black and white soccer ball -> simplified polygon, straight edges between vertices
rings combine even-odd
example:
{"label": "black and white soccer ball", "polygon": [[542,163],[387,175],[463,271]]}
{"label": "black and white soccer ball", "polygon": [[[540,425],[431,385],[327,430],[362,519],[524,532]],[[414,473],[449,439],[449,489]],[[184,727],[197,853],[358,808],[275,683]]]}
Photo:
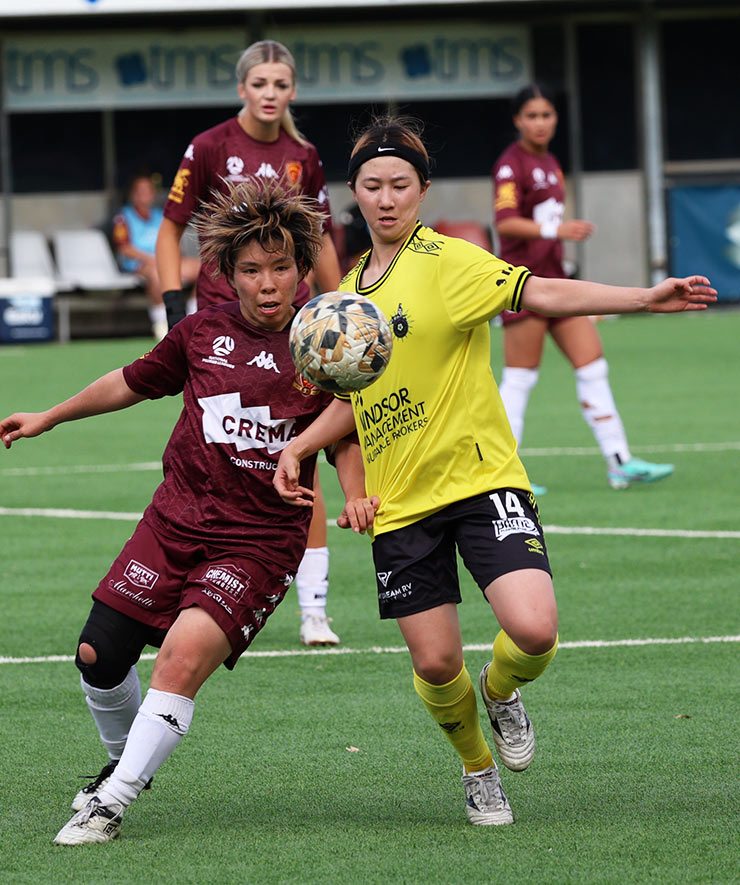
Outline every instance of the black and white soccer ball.
{"label": "black and white soccer ball", "polygon": [[390,326],[383,312],[369,299],[361,295],[345,292],[328,292],[313,298],[299,310],[291,326],[289,340],[291,354],[297,371],[319,389],[335,393],[359,390],[371,385],[387,367],[392,352],[392,335]]}

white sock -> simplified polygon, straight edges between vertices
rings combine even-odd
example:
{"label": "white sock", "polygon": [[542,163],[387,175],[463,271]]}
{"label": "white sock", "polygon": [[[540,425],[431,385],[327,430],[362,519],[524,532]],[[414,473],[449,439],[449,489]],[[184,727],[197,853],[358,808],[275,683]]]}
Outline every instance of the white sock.
{"label": "white sock", "polygon": [[295,581],[299,604],[304,618],[310,614],[325,616],[328,586],[329,553],[328,546],[318,548],[307,548],[297,571]]}
{"label": "white sock", "polygon": [[188,316],[197,312],[197,299],[193,294],[186,300],[186,312]]}
{"label": "white sock", "polygon": [[524,420],[530,394],[537,382],[539,373],[539,369],[533,369],[504,366],[499,390],[512,431],[518,445],[520,446],[523,434]]}
{"label": "white sock", "polygon": [[86,696],[86,701],[110,759],[120,759],[132,724],[141,704],[141,691],[136,667],[131,667],[125,679],[120,685],[110,689],[102,689],[89,685],[81,676],[81,684]]}
{"label": "white sock", "polygon": [[164,304],[151,304],[148,309],[148,313],[150,321],[153,325],[156,323],[166,323],[167,321],[166,309]]}
{"label": "white sock", "polygon": [[575,370],[576,389],[583,416],[590,428],[604,456],[610,464],[627,462],[631,457],[624,428],[613,397],[608,378],[608,362],[602,357],[587,365]]}
{"label": "white sock", "polygon": [[148,781],[171,754],[189,729],[193,717],[194,701],[183,696],[150,688],[140,707],[132,726],[119,762],[109,781],[98,796],[104,805],[112,801],[127,807],[135,800]]}

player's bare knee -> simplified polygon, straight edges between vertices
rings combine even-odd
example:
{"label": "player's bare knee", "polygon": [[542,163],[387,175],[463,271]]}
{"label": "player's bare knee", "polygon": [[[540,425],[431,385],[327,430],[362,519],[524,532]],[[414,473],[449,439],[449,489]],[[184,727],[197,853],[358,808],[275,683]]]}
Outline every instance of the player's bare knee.
{"label": "player's bare knee", "polygon": [[544,654],[550,650],[554,646],[557,639],[557,623],[548,618],[543,618],[529,625],[528,629],[518,639],[517,644],[526,654],[534,656]]}
{"label": "player's bare knee", "polygon": [[96,663],[98,659],[97,654],[93,646],[86,642],[80,642],[78,649],[78,656],[82,663],[88,666],[90,666]]}
{"label": "player's bare knee", "polygon": [[151,686],[159,690],[187,696],[193,685],[199,681],[199,664],[186,654],[179,653],[175,650],[168,652],[164,650],[158,654],[152,675]]}
{"label": "player's bare knee", "polygon": [[414,663],[414,670],[421,679],[433,685],[443,685],[454,680],[462,668],[462,664],[456,655],[447,656],[442,655],[419,660],[415,658]]}

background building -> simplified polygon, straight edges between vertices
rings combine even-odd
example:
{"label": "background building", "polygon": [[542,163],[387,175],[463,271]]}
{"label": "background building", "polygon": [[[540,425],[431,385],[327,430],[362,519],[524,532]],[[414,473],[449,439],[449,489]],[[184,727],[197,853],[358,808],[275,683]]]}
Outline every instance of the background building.
{"label": "background building", "polygon": [[485,0],[478,2],[383,0],[350,2],[145,0],[27,0],[1,4],[3,73],[3,163],[5,227],[50,231],[63,227],[106,226],[131,175],[143,169],[159,173],[166,188],[192,135],[238,111],[232,65],[243,47],[265,36],[283,41],[294,51],[299,71],[298,123],[324,159],[335,215],[351,201],[344,181],[352,127],[388,106],[423,118],[434,161],[433,186],[425,203],[425,221],[471,218],[491,224],[491,163],[514,135],[509,109],[510,96],[532,79],[547,83],[559,97],[560,124],[554,147],[568,174],[570,211],[597,223],[597,234],[572,254],[583,276],[612,283],[646,283],[654,276],[700,270],[711,276],[725,298],[740,298],[740,120],[734,112],[740,80],[740,7],[730,0],[702,4],[653,0]]}

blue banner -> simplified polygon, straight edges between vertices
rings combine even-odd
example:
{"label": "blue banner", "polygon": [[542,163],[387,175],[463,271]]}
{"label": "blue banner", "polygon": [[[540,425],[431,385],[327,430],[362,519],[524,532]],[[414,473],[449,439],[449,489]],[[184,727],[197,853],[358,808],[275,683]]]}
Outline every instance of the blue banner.
{"label": "blue banner", "polygon": [[680,277],[698,273],[706,275],[719,293],[720,301],[740,301],[740,185],[697,186],[672,187],[669,192],[669,211],[670,231],[669,250],[671,275]]}

